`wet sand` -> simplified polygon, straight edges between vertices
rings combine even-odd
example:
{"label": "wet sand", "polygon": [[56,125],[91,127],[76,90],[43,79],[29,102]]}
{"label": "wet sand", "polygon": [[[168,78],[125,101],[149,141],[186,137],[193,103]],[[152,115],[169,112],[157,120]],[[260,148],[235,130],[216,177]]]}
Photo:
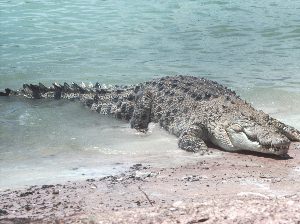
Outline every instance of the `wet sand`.
{"label": "wet sand", "polygon": [[[300,143],[293,143],[289,152],[290,158],[285,159],[257,154],[244,154],[221,152],[221,157],[211,157],[197,163],[178,167],[159,169],[137,164],[121,175],[75,182],[68,182],[64,184],[35,186],[26,189],[16,190],[6,190],[0,192],[0,223],[191,223],[300,223]],[[214,152],[219,149],[210,149]]]}

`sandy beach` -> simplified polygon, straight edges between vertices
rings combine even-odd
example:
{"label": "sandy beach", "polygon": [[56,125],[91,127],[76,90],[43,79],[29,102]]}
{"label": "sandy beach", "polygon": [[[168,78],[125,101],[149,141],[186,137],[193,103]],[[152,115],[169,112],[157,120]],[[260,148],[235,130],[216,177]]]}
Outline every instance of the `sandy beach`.
{"label": "sandy beach", "polygon": [[[221,152],[222,156],[215,158],[211,157],[196,164],[170,168],[159,169],[139,164],[134,165],[128,171],[117,176],[110,176],[99,179],[88,179],[84,181],[70,182],[63,184],[35,186],[26,189],[16,190],[5,190],[0,193],[0,223],[151,223],[285,223],[300,223],[300,217],[300,143],[293,143],[289,152],[290,158],[284,159],[258,154],[244,154]],[[219,149],[210,149],[215,152]]]}
{"label": "sandy beach", "polygon": [[[180,223],[184,224],[205,223],[300,223],[300,120],[300,19],[299,15],[300,1],[261,0],[247,1],[206,0],[180,1],[95,1],[12,0],[0,2],[0,224],[81,223]],[[289,140],[299,140],[290,145],[289,156],[281,157],[249,152],[233,153],[229,151],[241,149],[285,155],[289,145]],[[209,145],[205,146],[210,142],[228,151],[227,152]],[[199,154],[188,153],[200,150]]]}

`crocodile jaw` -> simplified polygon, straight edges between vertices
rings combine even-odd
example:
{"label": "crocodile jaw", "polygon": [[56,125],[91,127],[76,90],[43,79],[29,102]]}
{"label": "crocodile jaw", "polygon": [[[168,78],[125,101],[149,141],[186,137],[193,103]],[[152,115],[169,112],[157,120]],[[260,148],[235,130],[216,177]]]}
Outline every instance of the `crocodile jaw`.
{"label": "crocodile jaw", "polygon": [[226,130],[229,137],[233,146],[238,150],[247,150],[251,151],[277,155],[283,155],[287,154],[289,148],[290,142],[285,142],[280,144],[272,145],[263,145],[258,141],[253,140],[249,139],[247,135],[243,132],[241,131],[237,131],[231,128],[227,128]]}

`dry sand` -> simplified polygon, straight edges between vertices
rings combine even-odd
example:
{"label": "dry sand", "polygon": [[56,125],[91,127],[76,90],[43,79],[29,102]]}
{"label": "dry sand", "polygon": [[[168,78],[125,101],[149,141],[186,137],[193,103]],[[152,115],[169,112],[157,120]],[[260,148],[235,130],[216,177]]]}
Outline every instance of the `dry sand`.
{"label": "dry sand", "polygon": [[21,190],[8,190],[0,192],[0,223],[190,223],[300,223],[300,144],[293,143],[289,153],[291,158],[283,159],[256,154],[244,154],[221,152],[221,157],[210,157],[198,163],[173,168],[159,169],[137,164],[125,173],[117,176],[53,185],[35,186]]}

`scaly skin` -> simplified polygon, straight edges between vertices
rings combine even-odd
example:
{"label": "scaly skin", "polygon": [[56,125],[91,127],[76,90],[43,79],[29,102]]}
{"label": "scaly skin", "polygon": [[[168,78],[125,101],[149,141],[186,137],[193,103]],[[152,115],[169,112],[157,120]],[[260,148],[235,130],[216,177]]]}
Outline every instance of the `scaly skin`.
{"label": "scaly skin", "polygon": [[102,88],[98,83],[91,87],[84,87],[73,83],[70,87],[67,83],[63,85],[55,84],[49,88],[41,84],[37,85],[23,85],[23,89],[16,91],[8,89],[0,95],[5,96],[14,95],[37,99],[44,98],[79,100],[88,107],[102,114],[110,115],[119,119],[130,121],[131,127],[145,133],[150,122],[159,123],[161,127],[179,138],[178,143],[179,147],[188,151],[203,153],[207,151],[206,143],[210,142],[227,151],[235,151],[246,150],[278,155],[286,155],[291,141],[300,141],[300,132],[294,128],[280,122],[261,111],[256,110],[232,91],[216,82],[201,78],[186,76],[176,76],[158,79],[132,86],[127,86],[107,88]]}

